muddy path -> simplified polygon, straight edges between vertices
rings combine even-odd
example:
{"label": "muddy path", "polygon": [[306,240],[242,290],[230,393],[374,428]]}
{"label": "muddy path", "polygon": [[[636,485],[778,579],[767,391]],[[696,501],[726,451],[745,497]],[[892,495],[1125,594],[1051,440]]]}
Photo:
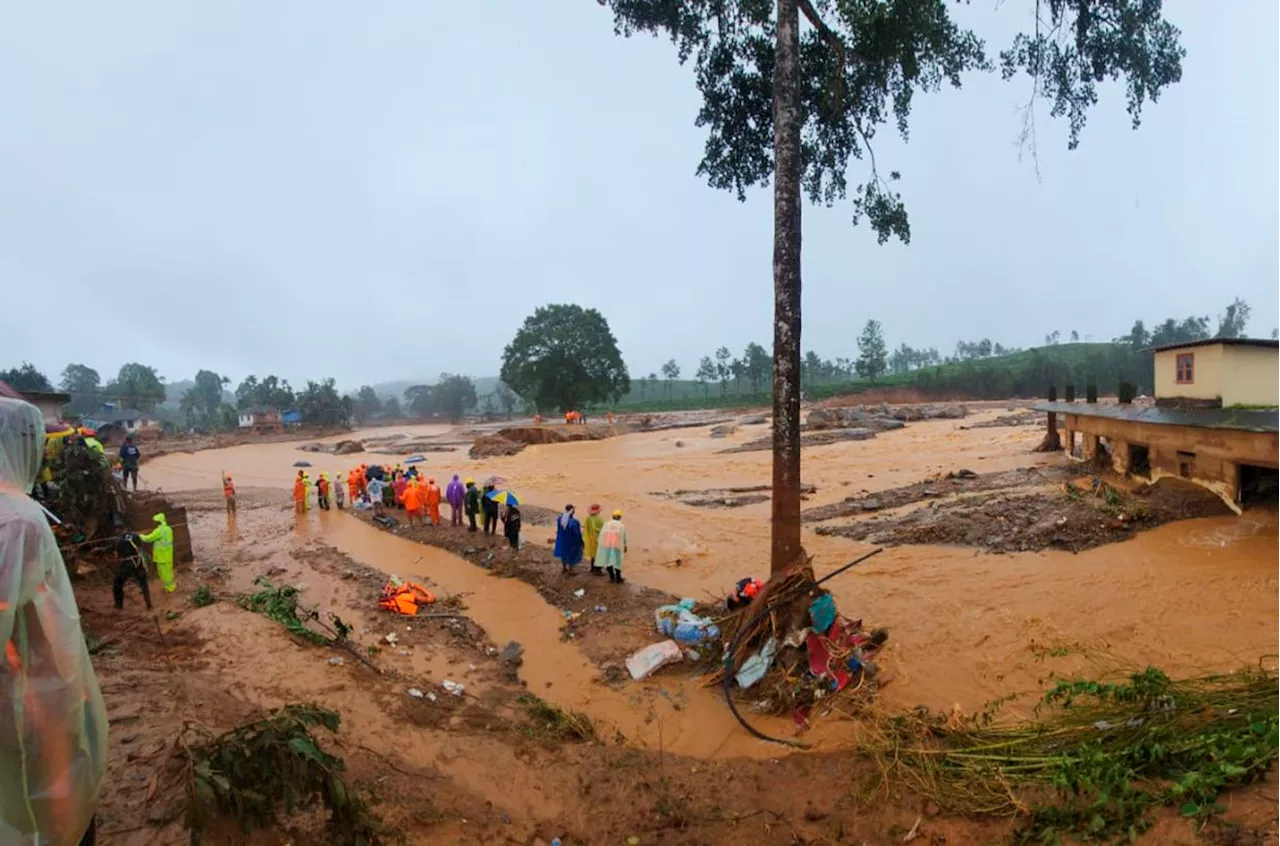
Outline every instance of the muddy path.
{"label": "muddy path", "polygon": [[[547,844],[557,837],[566,843],[761,844],[899,842],[914,825],[923,842],[978,845],[1007,840],[1010,822],[953,819],[908,793],[885,797],[869,790],[875,769],[846,750],[784,756],[776,746],[746,757],[721,738],[709,757],[681,753],[698,747],[684,729],[714,734],[716,719],[683,687],[628,684],[621,692],[577,675],[579,646],[560,640],[558,627],[542,633],[544,600],[533,587],[412,541],[376,530],[347,515],[314,514],[296,522],[280,491],[241,490],[240,514],[231,522],[214,494],[186,496],[196,562],[178,567],[179,593],[161,597],[155,617],[146,615],[132,587],[123,612],[112,610],[105,573],[76,585],[111,721],[108,771],[99,809],[100,843],[133,845],[186,843],[181,779],[172,740],[188,720],[220,732],[289,702],[315,702],[342,714],[338,735],[321,737],[322,745],[345,760],[347,782],[370,799],[387,828],[410,843]],[[306,601],[348,620],[382,672],[377,674],[340,652],[300,642],[274,622],[233,602],[262,577],[300,587]],[[468,615],[462,620],[420,620],[389,615],[373,606],[388,568],[426,581],[444,606]],[[596,719],[594,741],[567,736],[529,703],[562,700],[579,683],[605,692],[584,702]],[[330,843],[316,816],[303,814],[251,837],[226,826],[214,829],[204,842],[219,844]],[[1273,782],[1231,796],[1231,818],[1254,843],[1274,828]],[[1143,842],[1187,845],[1198,842],[1192,826],[1166,813]],[[506,643],[508,627],[523,634],[524,658],[514,677],[494,652]],[[197,609],[186,600],[199,583],[211,586],[220,601]],[[452,696],[442,684],[446,679],[466,685],[463,696]],[[634,723],[607,718],[615,706],[635,717]],[[395,647],[384,644],[390,630],[398,635]]]}

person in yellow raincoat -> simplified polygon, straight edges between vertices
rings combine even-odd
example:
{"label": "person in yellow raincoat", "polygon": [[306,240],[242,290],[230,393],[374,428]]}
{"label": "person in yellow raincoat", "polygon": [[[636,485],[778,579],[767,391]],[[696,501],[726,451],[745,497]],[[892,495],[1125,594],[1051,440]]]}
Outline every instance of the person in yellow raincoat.
{"label": "person in yellow raincoat", "polygon": [[71,846],[93,840],[93,822],[106,761],[108,723],[103,700],[80,626],[80,616],[65,565],[42,507],[29,496],[40,469],[45,436],[41,412],[25,401],[0,396],[0,718],[0,844]]}
{"label": "person in yellow raincoat", "polygon": [[589,572],[593,575],[604,575],[604,569],[596,565],[595,559],[597,555],[599,538],[604,522],[601,516],[601,508],[599,504],[592,504],[589,508],[588,515],[583,523],[584,551],[584,557],[588,560],[590,567]]}
{"label": "person in yellow raincoat", "polygon": [[177,588],[174,573],[174,539],[173,530],[167,523],[165,514],[161,512],[152,516],[157,525],[152,531],[139,537],[141,541],[153,544],[152,557],[156,565],[157,573],[166,593],[173,593]]}

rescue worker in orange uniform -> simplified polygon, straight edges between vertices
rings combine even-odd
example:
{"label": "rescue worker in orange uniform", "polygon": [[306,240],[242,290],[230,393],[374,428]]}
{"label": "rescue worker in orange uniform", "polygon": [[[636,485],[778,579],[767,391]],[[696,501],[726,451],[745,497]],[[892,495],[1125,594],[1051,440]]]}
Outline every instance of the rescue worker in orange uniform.
{"label": "rescue worker in orange uniform", "polygon": [[423,522],[423,513],[424,497],[422,489],[415,480],[408,484],[403,491],[402,498],[409,524],[412,526]]}
{"label": "rescue worker in orange uniform", "polygon": [[425,493],[425,499],[431,523],[435,526],[441,525],[440,505],[442,497],[441,489],[437,486],[434,477],[430,477],[427,481]]}
{"label": "rescue worker in orange uniform", "polygon": [[295,479],[292,496],[295,503],[295,514],[300,515],[305,514],[306,508],[306,498],[307,492],[306,483],[304,479],[303,473],[300,469]]}
{"label": "rescue worker in orange uniform", "polygon": [[236,513],[236,490],[232,478],[229,474],[223,473],[223,480],[224,496],[226,503],[226,508],[228,516],[234,516]]}

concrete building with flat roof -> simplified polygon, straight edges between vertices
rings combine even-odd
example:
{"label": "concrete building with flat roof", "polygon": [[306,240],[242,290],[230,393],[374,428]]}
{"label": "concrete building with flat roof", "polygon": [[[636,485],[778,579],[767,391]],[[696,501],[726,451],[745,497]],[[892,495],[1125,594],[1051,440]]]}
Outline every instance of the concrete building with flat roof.
{"label": "concrete building with flat roof", "polygon": [[1273,340],[1214,339],[1155,348],[1155,406],[1069,402],[1044,402],[1034,407],[1049,414],[1050,426],[1058,425],[1062,447],[1068,455],[1086,460],[1107,459],[1116,472],[1154,481],[1166,477],[1186,478],[1213,491],[1236,510],[1262,502],[1276,503],[1280,458],[1280,413],[1280,344]]}

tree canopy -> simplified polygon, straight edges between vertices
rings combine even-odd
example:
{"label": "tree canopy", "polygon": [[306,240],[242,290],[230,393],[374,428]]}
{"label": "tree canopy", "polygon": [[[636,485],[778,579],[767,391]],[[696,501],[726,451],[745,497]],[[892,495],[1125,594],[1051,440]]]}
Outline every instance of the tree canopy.
{"label": "tree canopy", "polygon": [[154,368],[134,362],[122,365],[115,379],[108,382],[104,392],[115,397],[123,406],[144,411],[153,411],[156,405],[165,400],[165,388]]}
{"label": "tree canopy", "polygon": [[541,410],[574,410],[587,403],[615,400],[629,390],[630,380],[615,339],[604,317],[596,310],[568,304],[554,304],[539,308],[527,319],[504,351],[500,379],[521,397]]}
{"label": "tree canopy", "polygon": [[866,323],[862,333],[858,340],[859,356],[855,365],[858,376],[874,381],[887,370],[887,358],[886,347],[882,328],[880,322],[870,318]]}
{"label": "tree canopy", "polygon": [[19,391],[43,391],[50,392],[54,390],[53,385],[44,373],[40,371],[30,362],[23,362],[20,366],[6,370],[0,371],[0,379],[9,384],[12,389]]}
{"label": "tree canopy", "polygon": [[73,363],[67,365],[62,372],[59,385],[62,390],[70,394],[98,394],[101,389],[101,382],[99,374],[96,370],[86,365]]}
{"label": "tree canopy", "polygon": [[231,382],[228,378],[211,371],[202,369],[196,373],[194,389],[199,399],[200,405],[208,415],[210,419],[217,419],[222,403],[223,386]]}
{"label": "tree canopy", "polygon": [[[682,63],[693,58],[696,83],[704,101],[696,122],[709,130],[699,171],[713,187],[732,190],[743,199],[747,188],[772,181],[774,192],[774,345],[773,366],[774,434],[771,569],[780,573],[800,558],[801,215],[803,194],[827,206],[846,196],[849,160],[867,158],[866,178],[853,190],[853,220],[865,217],[882,243],[894,235],[907,242],[911,232],[904,202],[891,184],[900,178],[896,170],[881,175],[870,145],[878,129],[890,122],[905,139],[914,94],[939,89],[944,82],[958,88],[965,71],[993,69],[982,39],[952,22],[946,0],[896,0],[890,3],[841,0],[597,0],[612,9],[617,33],[668,35]],[[1143,104],[1180,78],[1182,56],[1178,30],[1163,19],[1161,0],[1035,0],[1033,32],[1018,34],[998,58],[1004,78],[1027,74],[1033,97],[1051,101],[1050,115],[1069,118],[1069,148],[1077,145],[1088,108],[1097,101],[1096,83],[1123,77],[1130,116],[1137,125]],[[1024,133],[1034,144],[1034,113],[1029,107]],[[801,32],[800,13],[810,26]]]}
{"label": "tree canopy", "polygon": [[273,375],[269,375],[260,380],[255,375],[249,375],[235,388],[236,406],[241,411],[256,407],[271,408],[281,411],[291,409],[295,404],[295,394],[287,380],[281,380]]}

